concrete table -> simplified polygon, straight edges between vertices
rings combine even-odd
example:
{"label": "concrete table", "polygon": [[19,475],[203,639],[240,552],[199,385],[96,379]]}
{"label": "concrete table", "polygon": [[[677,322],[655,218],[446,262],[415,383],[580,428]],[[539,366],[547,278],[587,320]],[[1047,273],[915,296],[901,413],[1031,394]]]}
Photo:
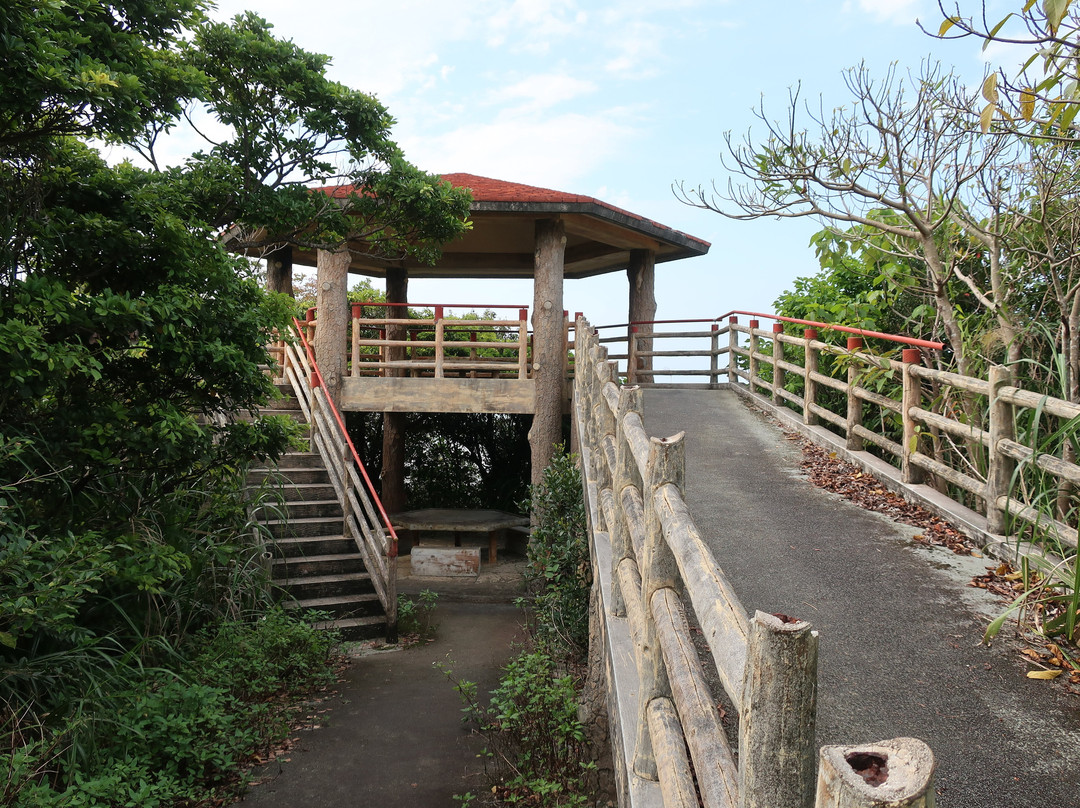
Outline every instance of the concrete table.
{"label": "concrete table", "polygon": [[478,532],[487,533],[489,544],[489,563],[495,564],[497,560],[497,543],[499,534],[510,528],[529,525],[528,517],[496,510],[481,510],[430,508],[398,513],[389,516],[394,529],[418,532],[422,530],[453,533],[455,546],[460,546],[460,533],[465,532]]}

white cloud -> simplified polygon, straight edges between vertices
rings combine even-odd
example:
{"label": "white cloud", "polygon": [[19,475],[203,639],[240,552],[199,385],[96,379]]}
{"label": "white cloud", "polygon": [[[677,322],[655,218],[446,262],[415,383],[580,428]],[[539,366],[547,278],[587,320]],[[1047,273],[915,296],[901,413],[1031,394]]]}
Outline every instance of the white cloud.
{"label": "white cloud", "polygon": [[521,111],[540,111],[594,92],[598,89],[593,82],[579,79],[564,73],[547,73],[528,76],[515,83],[485,95],[485,102],[489,104],[503,104],[512,105]]}
{"label": "white cloud", "polygon": [[[897,24],[912,24],[917,17],[929,15],[920,15],[919,11],[924,7],[922,0],[858,0],[855,4],[862,12],[872,15],[879,22],[887,22]],[[847,0],[844,5],[844,11],[850,11],[853,5],[851,0]]]}
{"label": "white cloud", "polygon": [[401,137],[401,144],[412,161],[426,170],[446,173],[464,172],[574,192],[584,177],[625,148],[636,132],[623,121],[628,111],[615,109],[590,114],[568,113],[556,116],[506,115],[489,122],[467,123],[438,135]]}

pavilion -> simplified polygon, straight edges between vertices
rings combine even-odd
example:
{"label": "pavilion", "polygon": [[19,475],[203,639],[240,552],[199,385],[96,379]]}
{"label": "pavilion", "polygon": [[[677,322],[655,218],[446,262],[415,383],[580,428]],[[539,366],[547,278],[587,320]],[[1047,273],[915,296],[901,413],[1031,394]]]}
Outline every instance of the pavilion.
{"label": "pavilion", "polygon": [[[271,289],[290,290],[293,265],[317,267],[319,327],[316,331],[316,358],[331,390],[339,390],[346,371],[347,285],[349,272],[385,279],[387,303],[408,304],[408,278],[532,278],[534,287],[532,321],[533,339],[531,375],[533,424],[530,434],[533,482],[537,482],[561,438],[565,369],[563,280],[625,270],[629,279],[628,322],[655,320],[655,287],[655,264],[706,254],[710,243],[591,197],[457,172],[441,179],[472,191],[470,214],[473,228],[459,239],[444,246],[441,259],[432,267],[408,258],[379,258],[345,246],[334,252],[293,247],[276,251],[268,262],[268,276]],[[400,413],[384,412],[383,499],[390,511],[404,503],[403,419]],[[348,194],[349,186],[326,190],[331,196]],[[342,409],[366,409],[341,400]]]}

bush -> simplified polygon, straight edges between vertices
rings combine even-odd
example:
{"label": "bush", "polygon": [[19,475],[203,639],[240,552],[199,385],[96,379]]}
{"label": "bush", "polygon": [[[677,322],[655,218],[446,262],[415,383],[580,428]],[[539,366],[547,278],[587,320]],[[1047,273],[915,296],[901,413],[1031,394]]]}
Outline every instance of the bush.
{"label": "bush", "polygon": [[583,657],[588,645],[589,615],[589,598],[592,576],[584,502],[577,456],[565,454],[560,446],[559,452],[544,472],[541,483],[531,488],[531,510],[536,522],[529,545],[526,578],[534,598],[533,606],[539,640],[577,659]]}

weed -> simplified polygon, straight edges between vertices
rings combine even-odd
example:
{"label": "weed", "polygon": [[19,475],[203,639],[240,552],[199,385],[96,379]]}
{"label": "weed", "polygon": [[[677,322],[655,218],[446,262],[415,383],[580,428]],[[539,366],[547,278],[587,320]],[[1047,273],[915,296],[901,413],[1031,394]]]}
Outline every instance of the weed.
{"label": "weed", "polygon": [[424,642],[433,639],[438,628],[437,624],[432,620],[439,593],[425,589],[420,592],[416,601],[405,595],[398,595],[398,621],[399,631],[403,634],[416,636],[419,641]]}

